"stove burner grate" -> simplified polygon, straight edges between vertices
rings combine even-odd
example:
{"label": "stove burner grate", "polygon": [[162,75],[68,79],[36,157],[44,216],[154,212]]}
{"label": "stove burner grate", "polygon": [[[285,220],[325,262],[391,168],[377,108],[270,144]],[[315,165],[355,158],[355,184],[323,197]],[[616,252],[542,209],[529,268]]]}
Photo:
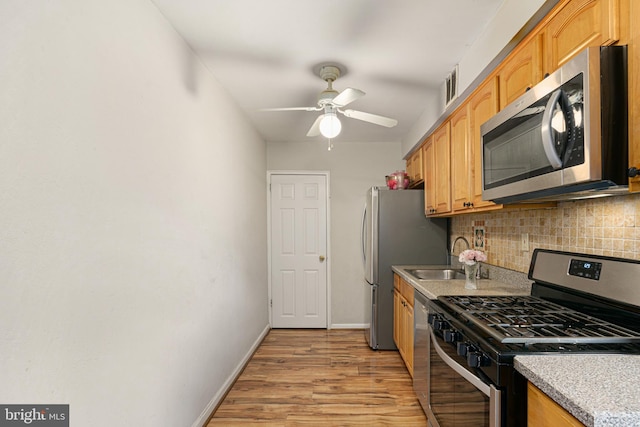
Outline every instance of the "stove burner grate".
{"label": "stove burner grate", "polygon": [[498,341],[507,344],[559,343],[572,344],[625,343],[640,342],[638,333],[617,325],[533,296],[447,296],[438,298],[445,305],[483,330]]}

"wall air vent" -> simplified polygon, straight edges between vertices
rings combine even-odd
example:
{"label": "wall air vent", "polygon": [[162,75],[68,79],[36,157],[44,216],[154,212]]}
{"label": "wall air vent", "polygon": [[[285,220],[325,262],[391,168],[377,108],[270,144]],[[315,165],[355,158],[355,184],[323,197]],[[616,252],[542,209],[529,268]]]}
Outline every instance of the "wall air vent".
{"label": "wall air vent", "polygon": [[445,110],[452,102],[452,101],[456,99],[458,95],[458,65],[456,65],[449,75],[445,78]]}

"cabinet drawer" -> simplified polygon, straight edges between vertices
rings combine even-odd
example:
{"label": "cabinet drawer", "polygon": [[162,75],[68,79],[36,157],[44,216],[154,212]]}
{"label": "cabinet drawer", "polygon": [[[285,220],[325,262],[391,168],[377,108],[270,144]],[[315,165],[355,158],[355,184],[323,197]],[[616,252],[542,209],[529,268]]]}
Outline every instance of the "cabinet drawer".
{"label": "cabinet drawer", "polygon": [[403,280],[401,280],[401,287],[400,291],[402,295],[405,299],[408,304],[412,307],[414,306],[414,289],[410,284]]}

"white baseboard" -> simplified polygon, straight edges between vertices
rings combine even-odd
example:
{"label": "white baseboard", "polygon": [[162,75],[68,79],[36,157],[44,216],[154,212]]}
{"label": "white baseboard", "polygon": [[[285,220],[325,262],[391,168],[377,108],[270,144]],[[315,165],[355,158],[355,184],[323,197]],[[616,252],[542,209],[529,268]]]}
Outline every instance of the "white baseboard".
{"label": "white baseboard", "polygon": [[331,329],[364,329],[368,325],[364,324],[332,324],[330,328]]}
{"label": "white baseboard", "polygon": [[192,425],[192,427],[205,427],[205,426],[214,410],[221,402],[226,394],[231,388],[238,377],[266,336],[271,329],[270,325],[267,325],[260,335],[229,377],[225,382],[221,388],[211,400],[196,421]]}

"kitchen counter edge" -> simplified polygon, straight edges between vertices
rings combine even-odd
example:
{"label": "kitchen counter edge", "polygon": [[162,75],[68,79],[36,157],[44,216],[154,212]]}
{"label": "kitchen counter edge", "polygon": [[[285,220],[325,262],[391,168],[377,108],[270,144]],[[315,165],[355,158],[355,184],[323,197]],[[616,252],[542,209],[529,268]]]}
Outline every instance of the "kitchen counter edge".
{"label": "kitchen counter edge", "polygon": [[441,280],[421,280],[417,279],[406,270],[415,269],[447,269],[452,267],[445,265],[399,265],[397,266],[392,266],[392,270],[415,288],[419,292],[429,299],[437,299],[438,296],[445,295],[530,295],[531,289],[531,284],[523,285],[519,284],[515,285],[496,280],[486,279],[478,280],[478,289],[465,289],[465,279]]}

